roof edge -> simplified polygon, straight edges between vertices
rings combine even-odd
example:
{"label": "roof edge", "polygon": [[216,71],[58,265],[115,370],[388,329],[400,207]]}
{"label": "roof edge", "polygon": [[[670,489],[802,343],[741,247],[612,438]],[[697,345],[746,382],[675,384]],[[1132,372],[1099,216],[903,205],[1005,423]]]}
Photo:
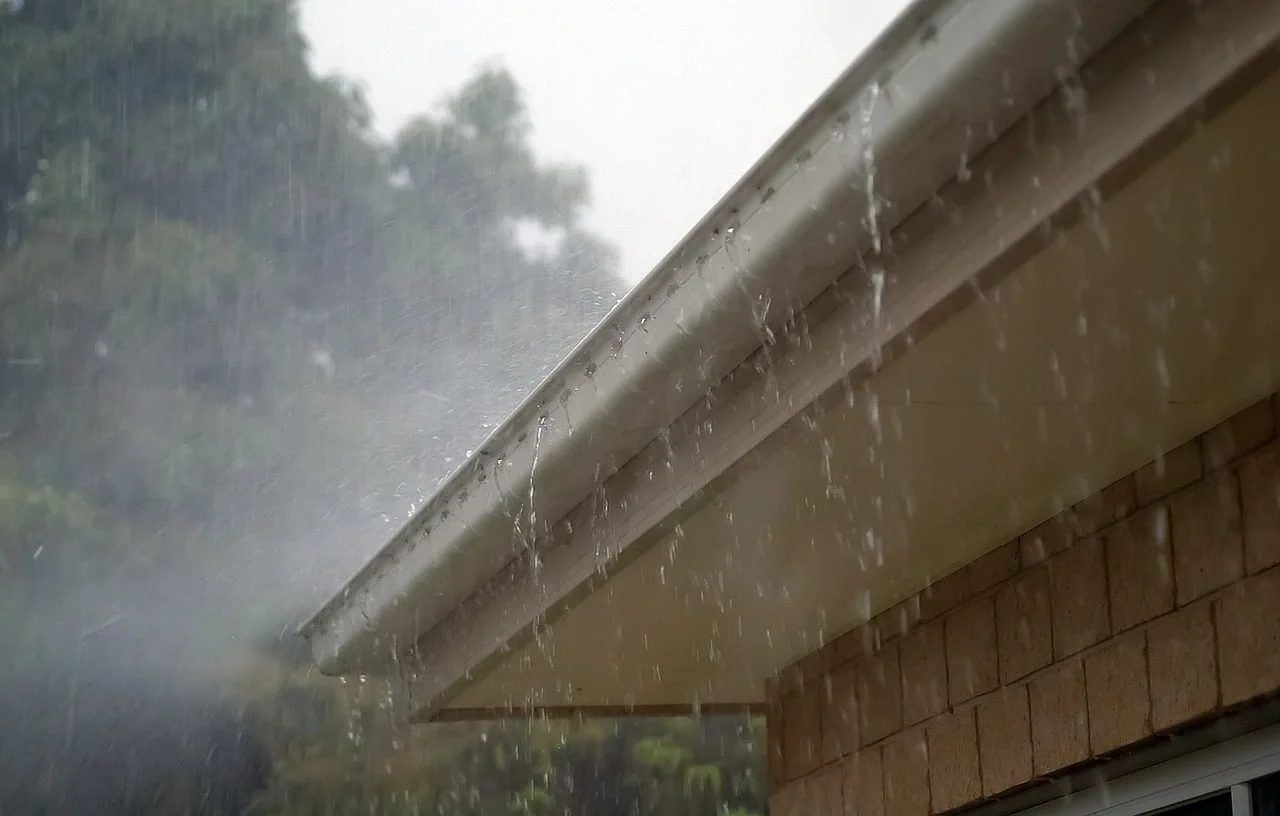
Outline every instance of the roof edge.
{"label": "roof edge", "polygon": [[[349,583],[302,627],[322,670],[338,674],[386,661],[497,573],[526,546],[532,548],[547,530],[771,337],[773,328],[781,326],[957,171],[956,157],[977,154],[1102,44],[1150,4],[1148,0],[1092,4],[1078,0],[1019,0],[994,5],[970,0],[917,0],[890,26],[693,230],[609,315]],[[795,258],[795,245],[823,225],[832,243],[819,258]],[[864,212],[839,214],[832,206],[859,189]]]}

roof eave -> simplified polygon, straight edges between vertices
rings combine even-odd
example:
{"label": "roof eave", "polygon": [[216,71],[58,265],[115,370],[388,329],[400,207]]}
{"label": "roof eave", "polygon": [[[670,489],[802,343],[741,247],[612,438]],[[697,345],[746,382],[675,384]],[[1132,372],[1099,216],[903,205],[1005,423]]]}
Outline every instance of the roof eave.
{"label": "roof eave", "polygon": [[[863,254],[957,171],[959,162],[983,149],[1079,64],[1149,5],[1148,0],[1093,4],[1072,0],[1028,0],[999,4],[959,0],[921,0],[907,10],[652,273],[646,277],[351,581],[302,628],[323,671],[339,673],[385,662],[440,620],[520,553],[511,540],[512,518],[524,525],[526,538],[541,537],[613,472],[659,435]],[[807,238],[826,232],[831,240],[801,253]],[[875,169],[874,200],[867,192],[867,159]],[[867,218],[868,202],[886,200],[878,217]]]}

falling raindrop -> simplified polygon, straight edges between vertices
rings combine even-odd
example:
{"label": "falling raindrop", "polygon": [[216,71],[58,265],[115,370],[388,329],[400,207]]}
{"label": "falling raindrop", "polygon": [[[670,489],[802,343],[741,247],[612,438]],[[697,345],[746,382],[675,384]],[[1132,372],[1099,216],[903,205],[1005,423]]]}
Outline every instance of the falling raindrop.
{"label": "falling raindrop", "polygon": [[878,327],[883,305],[883,296],[885,285],[885,272],[883,268],[876,266],[871,271],[870,276],[872,287],[872,309],[873,319],[877,327]]}
{"label": "falling raindrop", "polygon": [[880,228],[880,204],[876,191],[876,177],[875,134],[873,129],[875,109],[881,94],[881,86],[879,82],[872,82],[866,89],[859,113],[860,133],[862,144],[862,168],[865,176],[866,206],[866,225],[872,239],[872,249],[874,253],[880,253],[882,249],[882,238]]}
{"label": "falling raindrop", "polygon": [[866,408],[868,421],[872,429],[875,436],[875,441],[877,445],[882,443],[883,439],[880,410],[879,397],[875,392],[868,392],[867,406]]}

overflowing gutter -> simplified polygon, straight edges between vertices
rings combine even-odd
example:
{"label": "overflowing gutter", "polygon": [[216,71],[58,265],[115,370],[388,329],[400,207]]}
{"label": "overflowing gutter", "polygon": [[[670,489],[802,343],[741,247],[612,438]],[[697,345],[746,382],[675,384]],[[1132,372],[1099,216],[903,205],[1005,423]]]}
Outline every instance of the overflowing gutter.
{"label": "overflowing gutter", "polygon": [[351,581],[302,628],[322,671],[336,673],[375,669],[397,658],[516,559],[537,548],[556,524],[709,392],[836,279],[878,248],[883,237],[1001,134],[1145,9],[1150,0],[919,0],[906,10],[656,269],[643,280]]}

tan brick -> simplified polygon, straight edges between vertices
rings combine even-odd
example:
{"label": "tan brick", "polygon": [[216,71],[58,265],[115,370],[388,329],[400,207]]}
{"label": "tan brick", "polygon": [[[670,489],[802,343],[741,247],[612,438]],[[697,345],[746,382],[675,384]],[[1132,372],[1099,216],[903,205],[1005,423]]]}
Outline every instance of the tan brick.
{"label": "tan brick", "polygon": [[885,811],[893,816],[926,816],[930,815],[929,758],[924,728],[917,727],[904,732],[885,742],[883,752]]}
{"label": "tan brick", "polygon": [[1015,540],[995,549],[974,561],[967,567],[969,579],[970,594],[979,594],[1013,577],[1020,568],[1020,554],[1018,542]]}
{"label": "tan brick", "polygon": [[781,670],[773,679],[779,694],[784,696],[789,694],[796,693],[803,688],[804,684],[799,664],[793,664]]}
{"label": "tan brick", "polygon": [[1246,570],[1251,574],[1258,572],[1280,563],[1280,445],[1273,445],[1250,457],[1240,468],[1239,475],[1243,508],[1243,531]]}
{"label": "tan brick", "polygon": [[794,813],[798,816],[817,816],[822,813],[817,807],[820,793],[814,776],[808,776],[792,784],[796,787],[793,801]]}
{"label": "tan brick", "polygon": [[1216,618],[1219,662],[1224,705],[1233,705],[1280,688],[1280,570],[1272,570],[1247,579],[1217,600]]}
{"label": "tan brick", "polygon": [[783,699],[777,692],[776,681],[772,681],[766,684],[766,694],[768,701],[766,712],[766,744],[767,750],[766,769],[772,790],[780,789],[787,781],[784,762],[785,752],[784,740]]}
{"label": "tan brick", "polygon": [[968,585],[967,574],[961,569],[931,584],[919,593],[920,621],[928,621],[960,605],[968,596]]}
{"label": "tan brick", "polygon": [[860,740],[863,745],[874,743],[901,729],[903,725],[899,652],[897,643],[891,643],[877,654],[864,658],[856,664],[856,674]]}
{"label": "tan brick", "polygon": [[1118,633],[1170,611],[1174,604],[1174,592],[1168,510],[1164,505],[1155,505],[1130,518],[1109,528],[1102,534],[1107,556],[1112,631]]}
{"label": "tan brick", "polygon": [[1049,564],[1054,652],[1057,659],[1073,654],[1102,640],[1110,634],[1110,628],[1104,553],[1101,540],[1095,537],[1079,541],[1068,550],[1054,557]]}
{"label": "tan brick", "polygon": [[798,781],[776,788],[769,801],[769,810],[770,816],[812,816],[804,810],[804,783]]}
{"label": "tan brick", "polygon": [[844,665],[829,674],[828,692],[825,696],[822,714],[822,762],[831,762],[856,750],[860,743],[858,733],[858,716],[856,702],[856,680],[853,665]]}
{"label": "tan brick", "polygon": [[821,660],[824,676],[832,670],[840,664],[836,652],[836,638],[827,635],[827,639],[818,651]]}
{"label": "tan brick", "polygon": [[1209,713],[1217,707],[1219,695],[1214,630],[1208,602],[1200,602],[1158,620],[1148,630],[1148,653],[1152,707],[1152,726],[1155,731],[1167,730]]}
{"label": "tan brick", "polygon": [[982,597],[973,601],[945,619],[946,631],[947,670],[951,703],[954,705],[995,688],[998,683],[999,672],[997,654],[994,600]]}
{"label": "tan brick", "polygon": [[816,688],[805,692],[795,692],[783,698],[783,739],[782,746],[784,765],[783,770],[786,780],[794,780],[816,769],[820,763],[820,710],[823,695]]}
{"label": "tan brick", "polygon": [[984,796],[993,796],[1029,781],[1033,776],[1031,732],[1028,693],[1026,686],[1016,686],[1000,690],[981,701],[977,708],[977,718]]}
{"label": "tan brick", "polygon": [[828,765],[810,777],[808,803],[810,809],[806,816],[837,816],[843,813],[843,777],[842,768],[838,765]]}
{"label": "tan brick", "polygon": [[880,748],[876,746],[863,749],[847,758],[843,764],[843,802],[845,816],[885,816],[883,772]]}
{"label": "tan brick", "polygon": [[1275,435],[1275,417],[1270,396],[1241,411],[1207,432],[1202,436],[1206,471],[1219,467],[1271,440]]}
{"label": "tan brick", "polygon": [[1086,688],[1083,666],[1077,659],[1056,666],[1032,680],[1029,688],[1034,768],[1036,775],[1046,776],[1087,759],[1090,755]]}
{"label": "tan brick", "polygon": [[948,699],[946,655],[944,630],[942,621],[936,621],[921,628],[903,640],[900,653],[903,690],[902,694],[905,725],[913,725],[946,709]]}
{"label": "tan brick", "polygon": [[1150,698],[1144,633],[1137,632],[1118,637],[1085,658],[1086,689],[1088,702],[1090,745],[1093,754],[1100,755],[1127,746],[1151,734]]}
{"label": "tan brick", "polygon": [[1088,536],[1109,525],[1130,515],[1137,506],[1136,489],[1136,481],[1131,474],[1105,487],[1072,507],[1067,514],[1077,537]]}
{"label": "tan brick", "polygon": [[1053,658],[1049,592],[1049,577],[1046,569],[1042,566],[1026,571],[996,595],[998,639],[1001,681],[1008,684],[1049,664]]}
{"label": "tan brick", "polygon": [[876,640],[874,629],[868,624],[863,624],[845,633],[835,640],[833,644],[834,660],[837,665],[850,662],[867,655],[871,654],[877,650],[879,645]]}
{"label": "tan brick", "polygon": [[806,690],[813,691],[821,688],[825,681],[825,676],[828,670],[830,661],[831,650],[820,648],[809,652],[777,675],[777,680],[780,691],[784,694],[797,693]]}
{"label": "tan brick", "polygon": [[1021,562],[1024,567],[1039,563],[1056,554],[1065,550],[1073,543],[1075,538],[1072,526],[1065,514],[1059,514],[1020,536],[1020,550]]}
{"label": "tan brick", "polygon": [[1217,471],[1196,485],[1174,495],[1170,500],[1172,537],[1177,604],[1183,605],[1239,579],[1244,574],[1243,549],[1238,489],[1235,476],[1228,471]]}
{"label": "tan brick", "polygon": [[933,807],[936,812],[948,810],[971,803],[982,797],[977,735],[973,708],[966,708],[960,711],[946,714],[930,722],[927,727],[928,754],[930,759],[929,779]]}
{"label": "tan brick", "polygon": [[810,689],[820,687],[820,682],[828,670],[826,653],[819,649],[807,654],[794,664],[800,683],[800,689]]}
{"label": "tan brick", "polygon": [[1193,440],[1163,454],[1154,461],[1135,472],[1136,492],[1139,505],[1144,505],[1157,500],[1200,479],[1203,473],[1200,443],[1199,438]]}
{"label": "tan brick", "polygon": [[918,596],[913,596],[893,606],[873,619],[873,625],[876,629],[878,638],[881,643],[904,636],[913,628],[919,620],[920,601]]}

